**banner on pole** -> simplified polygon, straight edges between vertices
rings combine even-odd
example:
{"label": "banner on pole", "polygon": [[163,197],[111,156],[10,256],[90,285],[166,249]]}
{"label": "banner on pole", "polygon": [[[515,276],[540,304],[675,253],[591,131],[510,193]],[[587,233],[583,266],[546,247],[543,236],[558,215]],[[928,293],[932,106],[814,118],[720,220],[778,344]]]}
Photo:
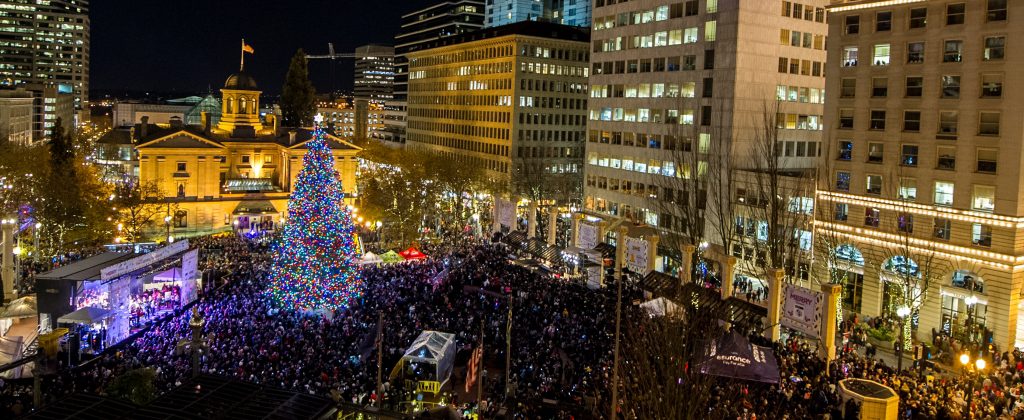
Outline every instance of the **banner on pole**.
{"label": "banner on pole", "polygon": [[496,217],[498,223],[507,227],[515,231],[516,223],[516,207],[514,202],[499,198],[495,198]]}
{"label": "banner on pole", "polygon": [[586,250],[594,249],[598,244],[598,227],[594,225],[582,222],[577,223],[578,228],[576,240],[577,238],[577,247]]}
{"label": "banner on pole", "polygon": [[626,265],[629,270],[642,275],[646,275],[649,270],[648,252],[649,242],[643,239],[625,236],[626,254]]}
{"label": "banner on pole", "polygon": [[824,297],[823,293],[786,283],[783,287],[783,304],[782,325],[812,337],[819,337],[824,303]]}

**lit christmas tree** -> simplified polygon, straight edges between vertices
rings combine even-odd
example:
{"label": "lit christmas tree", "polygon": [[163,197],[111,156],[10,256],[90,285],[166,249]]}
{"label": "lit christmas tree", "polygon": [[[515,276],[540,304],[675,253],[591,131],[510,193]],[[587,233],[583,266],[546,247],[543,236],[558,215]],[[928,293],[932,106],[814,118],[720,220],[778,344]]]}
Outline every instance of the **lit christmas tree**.
{"label": "lit christmas tree", "polygon": [[321,127],[322,117],[317,115],[312,139],[307,144],[308,148],[288,206],[288,217],[282,236],[273,246],[274,260],[269,277],[270,285],[269,292],[273,299],[286,309],[313,310],[329,310],[347,306],[361,294],[362,282],[356,263],[359,258],[355,245],[351,212],[343,202],[344,195],[341,182],[334,168],[334,158],[326,142],[325,134]]}

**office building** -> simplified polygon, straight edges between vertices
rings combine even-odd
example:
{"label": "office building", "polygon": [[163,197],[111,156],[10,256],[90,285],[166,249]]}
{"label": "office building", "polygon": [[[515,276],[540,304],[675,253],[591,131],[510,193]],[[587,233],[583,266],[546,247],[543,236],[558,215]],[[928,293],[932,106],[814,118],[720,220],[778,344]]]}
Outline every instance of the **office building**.
{"label": "office building", "polygon": [[[53,85],[62,93],[72,93],[75,110],[83,117],[88,115],[90,24],[88,13],[90,3],[86,0],[54,0],[46,1],[24,0],[2,0],[0,4],[0,83],[12,86],[19,86],[29,84]],[[67,127],[73,126],[74,118],[65,121]]]}
{"label": "office building", "polygon": [[587,30],[556,24],[528,21],[437,40],[421,50],[409,52],[408,147],[421,147],[484,169],[495,180],[515,181],[513,187],[520,187],[529,182],[551,187],[560,183],[578,188],[586,123],[588,38]]}
{"label": "office building", "polygon": [[590,27],[591,7],[590,0],[487,0],[486,11],[486,27],[495,27],[528,20],[539,20],[573,26]]}
{"label": "office building", "polygon": [[[814,187],[801,181],[816,168],[822,133],[826,23],[825,0],[721,2],[714,0],[658,1],[626,1],[598,0],[594,2],[588,136],[586,151],[584,211],[590,222],[604,227],[596,242],[613,242],[617,227],[638,224],[656,228],[662,239],[652,267],[667,274],[676,271],[682,260],[680,244],[697,245],[712,277],[717,277],[717,285],[741,281],[766,286],[764,248],[759,242],[767,235],[767,222],[745,198],[750,195],[760,198],[756,185],[768,158],[756,139],[777,136],[777,171],[786,190],[799,202],[813,201]],[[708,183],[727,179],[737,197],[723,197],[722,202],[737,202],[735,223],[743,226],[726,250],[722,234],[710,207],[691,212],[682,203],[706,207]],[[799,254],[809,253],[812,229],[809,214],[789,227],[800,242]],[[802,280],[809,278],[809,257],[801,255],[786,264]],[[733,256],[738,261],[734,268],[725,267]],[[734,192],[719,192],[720,197]]]}
{"label": "office building", "polygon": [[394,47],[381,45],[365,45],[355,49],[355,70],[354,91],[356,99],[361,99],[376,103],[382,103],[393,98],[394,70]]}
{"label": "office building", "polygon": [[474,31],[483,27],[484,0],[448,0],[403,15],[400,33],[395,38],[395,70],[393,98],[385,103],[385,123],[384,140],[404,144],[406,135],[408,68],[407,54],[411,51],[415,51],[438,39]]}
{"label": "office building", "polygon": [[14,90],[0,90],[0,143],[12,143],[24,145],[32,144],[32,126],[33,104],[32,93],[22,89]]}
{"label": "office building", "polygon": [[1024,63],[1024,55],[1007,48],[1024,42],[1024,3],[1010,0],[926,1],[833,1],[829,11],[828,79],[825,115],[826,136],[831,152],[821,157],[829,176],[819,180],[818,253],[844,281],[844,305],[851,311],[870,316],[895,316],[903,306],[913,310],[910,319],[919,340],[928,342],[934,333],[947,333],[962,342],[987,343],[990,336],[999,350],[1024,345],[1024,313],[1021,309],[1021,285],[1024,281],[1024,200],[1019,163],[1024,155],[1024,130],[1019,119],[1024,105],[1024,78],[1018,70]]}
{"label": "office building", "polygon": [[141,123],[143,117],[148,117],[149,124],[170,124],[176,118],[182,121],[187,125],[202,125],[202,116],[204,112],[214,125],[218,124],[220,119],[221,105],[220,100],[211,93],[204,97],[198,96],[192,96],[161,101],[118,101],[112,105],[113,113],[112,121],[114,127],[126,127]]}
{"label": "office building", "polygon": [[33,99],[33,142],[38,142],[49,138],[52,134],[52,130],[57,120],[60,119],[64,130],[70,133],[74,133],[76,129],[75,123],[76,119],[75,96],[62,85],[34,83],[20,85],[26,90],[32,93]]}
{"label": "office building", "polygon": [[[336,100],[338,101],[319,101],[317,113],[324,116],[324,124],[332,129],[334,134],[343,139],[349,139],[360,140],[368,138],[375,139],[382,139],[384,131],[384,107],[380,104],[361,101]],[[365,115],[362,119],[357,118],[357,107],[360,103],[367,107]]]}

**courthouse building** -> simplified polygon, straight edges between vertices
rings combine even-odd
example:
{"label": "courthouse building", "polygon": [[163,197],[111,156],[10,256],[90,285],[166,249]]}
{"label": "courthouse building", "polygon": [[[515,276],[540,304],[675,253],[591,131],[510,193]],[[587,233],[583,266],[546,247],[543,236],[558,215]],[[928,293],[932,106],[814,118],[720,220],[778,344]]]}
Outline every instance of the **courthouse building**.
{"label": "courthouse building", "polygon": [[[171,234],[179,236],[233,228],[242,231],[274,229],[287,213],[288,200],[312,135],[309,128],[281,128],[275,114],[259,115],[260,91],[252,77],[243,71],[229,76],[222,90],[220,119],[216,126],[204,112],[201,125],[189,125],[173,118],[169,124],[151,124],[147,118],[126,130],[115,130],[100,139],[98,143],[133,148],[136,156],[121,152],[130,160],[137,160],[139,182],[156,181],[168,204]],[[336,159],[335,166],[348,199],[356,196],[357,154],[361,149],[338,137],[328,136],[328,143]]]}

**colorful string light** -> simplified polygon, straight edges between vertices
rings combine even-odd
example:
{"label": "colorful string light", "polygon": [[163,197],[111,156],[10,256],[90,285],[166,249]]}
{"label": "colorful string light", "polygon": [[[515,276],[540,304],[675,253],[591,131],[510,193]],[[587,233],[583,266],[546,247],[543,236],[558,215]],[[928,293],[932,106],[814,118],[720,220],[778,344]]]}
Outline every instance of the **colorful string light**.
{"label": "colorful string light", "polygon": [[273,265],[270,270],[268,294],[284,308],[300,310],[328,310],[346,307],[361,295],[362,283],[357,263],[360,258],[353,239],[353,223],[350,210],[345,204],[342,186],[334,167],[334,158],[327,143],[318,117],[312,139],[307,143],[308,151],[303,158],[303,166],[297,177],[288,208],[288,218],[281,237],[273,246]]}

